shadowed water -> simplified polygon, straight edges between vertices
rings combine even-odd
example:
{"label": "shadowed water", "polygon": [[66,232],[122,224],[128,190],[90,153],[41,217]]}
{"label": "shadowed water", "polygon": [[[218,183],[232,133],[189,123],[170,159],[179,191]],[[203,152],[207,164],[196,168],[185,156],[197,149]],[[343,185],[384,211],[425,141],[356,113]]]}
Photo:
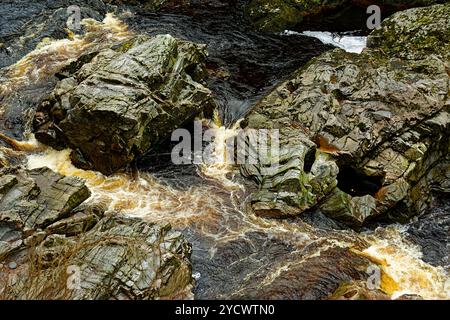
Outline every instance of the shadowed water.
{"label": "shadowed water", "polygon": [[207,65],[209,73],[208,86],[215,93],[225,125],[229,125],[243,116],[253,104],[263,96],[273,86],[309,60],[331,47],[323,45],[320,41],[306,37],[288,37],[281,35],[262,34],[252,31],[242,15],[242,2],[224,1],[213,1],[209,4],[202,3],[195,5],[195,1],[191,7],[176,14],[170,13],[149,13],[130,6],[129,10],[134,14],[125,20],[133,29],[152,35],[164,33],[168,33],[176,37],[200,43],[206,44],[209,55]]}

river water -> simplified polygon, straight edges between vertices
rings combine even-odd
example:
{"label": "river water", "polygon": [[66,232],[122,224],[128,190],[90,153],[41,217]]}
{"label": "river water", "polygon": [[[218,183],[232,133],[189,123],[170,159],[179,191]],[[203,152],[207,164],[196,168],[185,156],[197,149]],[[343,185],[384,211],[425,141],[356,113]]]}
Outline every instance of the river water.
{"label": "river water", "polygon": [[[441,226],[415,220],[408,225],[374,226],[358,232],[345,228],[317,212],[312,212],[296,219],[284,220],[273,220],[256,217],[246,211],[246,199],[255,186],[240,178],[236,168],[226,163],[206,165],[175,166],[169,164],[170,149],[151,152],[140,160],[138,177],[126,172],[107,177],[97,172],[81,170],[72,165],[69,158],[70,150],[57,151],[41,146],[27,155],[27,167],[32,168],[47,166],[64,175],[81,177],[92,191],[90,202],[102,204],[109,211],[143,218],[149,221],[170,221],[174,228],[184,233],[193,246],[192,260],[196,285],[194,293],[196,298],[249,298],[322,299],[327,297],[339,283],[352,280],[365,280],[368,276],[365,261],[366,256],[381,268],[380,289],[393,298],[406,294],[416,294],[428,299],[448,299],[448,252],[446,248],[449,236],[435,235]],[[102,23],[90,23],[91,29],[88,36],[41,43],[39,47],[2,73],[1,94],[5,105],[15,105],[11,95],[18,95],[24,100],[30,99],[30,90],[17,93],[22,88],[40,88],[42,96],[51,88],[40,85],[56,70],[88,50],[104,46],[137,33],[157,34],[168,33],[174,36],[208,45],[208,83],[219,105],[220,123],[210,121],[211,128],[219,133],[215,142],[217,151],[234,132],[233,127],[255,102],[292,72],[315,56],[332,47],[310,36],[316,36],[324,42],[333,44],[328,34],[304,34],[288,32],[276,35],[259,34],[250,30],[238,12],[225,8],[200,8],[173,13],[150,14],[131,7],[121,17],[122,21],[111,15]],[[447,199],[435,209],[430,209],[430,215],[448,223]],[[430,242],[421,243],[409,230],[429,230]],[[431,243],[442,241],[431,247],[437,254],[430,256],[421,251]],[[17,122],[21,128],[26,128],[26,120]],[[362,38],[349,43],[361,45]],[[18,112],[8,114],[17,118]]]}

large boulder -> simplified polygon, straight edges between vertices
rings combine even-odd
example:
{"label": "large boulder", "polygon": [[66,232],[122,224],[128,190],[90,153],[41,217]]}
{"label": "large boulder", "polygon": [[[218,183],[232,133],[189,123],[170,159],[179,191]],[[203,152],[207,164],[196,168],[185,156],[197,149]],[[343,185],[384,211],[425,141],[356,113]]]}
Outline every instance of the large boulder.
{"label": "large boulder", "polygon": [[[246,14],[258,30],[269,32],[276,32],[295,27],[303,23],[320,22],[323,28],[327,23],[332,24],[335,31],[342,23],[348,29],[353,23],[352,19],[361,20],[359,16],[354,17],[354,12],[361,8],[361,13],[365,15],[365,9],[370,5],[379,5],[382,9],[383,17],[387,14],[400,10],[417,6],[430,5],[434,3],[440,3],[445,1],[424,0],[383,1],[377,0],[369,2],[362,0],[259,0],[252,0],[246,7]],[[357,29],[362,26],[356,26]]]}
{"label": "large boulder", "polygon": [[171,231],[171,226],[166,223],[157,224],[130,218],[104,215],[105,208],[101,204],[93,203],[82,203],[91,195],[81,179],[73,177],[65,177],[44,167],[32,170],[15,168],[3,169],[0,173],[0,298],[5,299],[122,299],[191,298],[193,281],[190,262],[191,246],[179,232]]}
{"label": "large boulder", "polygon": [[46,168],[41,168],[29,171],[20,169],[3,169],[0,173],[0,259],[21,247],[25,238],[30,234],[70,215],[74,209],[90,196],[90,192],[80,179],[72,177],[65,177]]}
{"label": "large boulder", "polygon": [[[449,111],[450,103],[449,92],[450,74],[448,54],[448,28],[450,21],[450,4],[410,10],[396,14],[384,22],[382,28],[371,35],[370,47],[360,55],[348,53],[338,49],[325,53],[310,62],[258,103],[242,124],[252,129],[278,129],[280,134],[280,150],[271,157],[279,159],[279,164],[271,167],[271,159],[260,159],[260,163],[241,165],[241,172],[257,181],[261,189],[252,195],[251,208],[259,215],[281,217],[296,215],[317,206],[325,213],[355,226],[363,224],[366,219],[382,216],[401,221],[424,211],[431,197],[430,190],[447,179],[436,179],[437,176],[448,176],[449,166],[448,158],[450,122]],[[406,36],[417,40],[414,45],[404,45],[403,30]],[[385,37],[391,42],[389,47],[375,45],[382,42]],[[428,36],[436,42],[431,47],[424,39]],[[415,34],[408,30],[424,30]],[[392,38],[392,31],[401,35]],[[441,183],[439,189],[446,189]]]}
{"label": "large boulder", "polygon": [[102,50],[93,57],[83,57],[61,73],[67,76],[59,82],[51,96],[38,107],[34,123],[36,138],[46,144],[58,149],[69,147],[73,148],[72,159],[75,164],[87,168],[92,168],[107,174],[114,172],[123,167],[158,143],[169,137],[172,131],[195,117],[213,103],[211,92],[200,83],[204,75],[203,62],[206,55],[205,46],[175,39],[168,34],[152,37],[138,36],[113,49]]}
{"label": "large boulder", "polygon": [[[32,252],[28,261],[20,260],[19,254],[5,261],[5,267],[0,269],[0,281],[4,280],[3,297],[18,299],[132,299],[180,299],[193,298],[191,293],[193,282],[190,260],[191,246],[180,233],[171,231],[170,225],[149,223],[141,220],[122,217],[104,217],[92,229],[75,237],[70,237],[63,234],[52,234],[44,235],[40,242],[29,248]],[[10,265],[12,260],[19,268],[6,272],[6,265]]]}

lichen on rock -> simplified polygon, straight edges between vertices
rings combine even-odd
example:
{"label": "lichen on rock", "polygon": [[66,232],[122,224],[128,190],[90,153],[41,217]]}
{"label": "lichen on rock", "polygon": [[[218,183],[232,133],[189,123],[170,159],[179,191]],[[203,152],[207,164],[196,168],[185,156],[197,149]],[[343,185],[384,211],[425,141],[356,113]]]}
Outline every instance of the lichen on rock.
{"label": "lichen on rock", "polygon": [[[261,175],[263,164],[240,166],[243,174],[256,180],[261,188],[252,196],[251,203],[252,210],[260,215],[282,217],[297,215],[316,206],[330,216],[356,226],[376,217],[383,217],[402,222],[426,209],[431,196],[430,192],[433,181],[432,169],[439,166],[441,171],[447,172],[449,168],[445,161],[449,148],[449,67],[448,52],[444,49],[449,45],[448,30],[450,8],[449,4],[409,10],[394,15],[383,23],[382,28],[372,34],[382,40],[393,26],[400,35],[396,37],[399,46],[379,47],[374,43],[360,55],[347,53],[340,49],[330,51],[314,59],[257,104],[244,121],[248,128],[259,129],[280,129],[280,154],[286,155],[273,174]],[[431,36],[440,40],[439,44],[432,47],[427,45],[412,47],[403,45],[402,30],[409,30],[404,25],[405,15],[409,24],[430,22],[431,26],[425,26],[420,30],[430,30]],[[305,167],[306,155],[314,155],[311,165]],[[435,15],[440,19],[438,24],[431,23]]]}
{"label": "lichen on rock", "polygon": [[[113,215],[107,216],[94,204],[79,206],[91,195],[81,179],[73,177],[65,177],[44,167],[39,169],[29,170],[14,168],[3,169],[0,173],[0,296],[4,299],[180,299],[192,298],[193,279],[190,260],[191,246],[179,232],[172,231],[168,223],[149,223],[136,218],[130,218]],[[10,271],[7,267],[11,262],[17,267]]]}
{"label": "lichen on rock", "polygon": [[110,174],[122,168],[157,144],[168,138],[173,130],[181,126],[212,106],[212,94],[201,82],[204,75],[203,68],[203,61],[206,55],[205,46],[176,39],[169,35],[160,35],[154,37],[138,36],[114,48],[100,51],[86,63],[75,63],[68,67],[68,75],[58,83],[51,96],[38,107],[34,121],[35,135],[38,140],[57,149],[68,147],[73,148],[72,159],[76,165]]}

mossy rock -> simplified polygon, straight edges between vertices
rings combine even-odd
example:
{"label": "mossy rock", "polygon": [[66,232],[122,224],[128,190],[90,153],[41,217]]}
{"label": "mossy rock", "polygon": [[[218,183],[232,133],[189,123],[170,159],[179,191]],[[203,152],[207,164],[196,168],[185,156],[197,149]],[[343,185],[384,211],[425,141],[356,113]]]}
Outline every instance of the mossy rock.
{"label": "mossy rock", "polygon": [[450,59],[450,3],[443,5],[437,5],[424,8],[416,8],[397,13],[383,22],[381,28],[372,32],[368,38],[368,47],[381,50],[384,54],[406,59],[423,59],[432,54],[439,55],[448,60]]}

